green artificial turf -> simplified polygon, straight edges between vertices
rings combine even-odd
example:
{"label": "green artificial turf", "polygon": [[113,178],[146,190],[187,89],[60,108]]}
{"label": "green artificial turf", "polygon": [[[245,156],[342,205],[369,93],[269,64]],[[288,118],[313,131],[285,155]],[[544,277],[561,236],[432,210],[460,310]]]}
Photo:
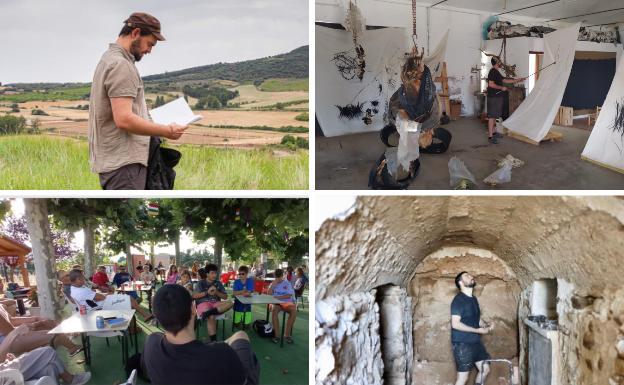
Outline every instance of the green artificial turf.
{"label": "green artificial turf", "polygon": [[[300,307],[293,329],[294,344],[284,344],[283,349],[269,339],[260,337],[248,327],[247,332],[250,337],[252,348],[260,363],[260,384],[307,384],[309,369],[308,361],[309,351],[308,347],[309,325],[308,299],[307,292],[303,295],[306,299],[305,308]],[[58,348],[59,355],[68,365],[69,371],[73,373],[81,371],[90,370],[92,374],[89,384],[108,385],[122,383],[127,379],[122,363],[121,343],[115,338],[109,338],[110,347],[108,347],[104,338],[97,338],[91,337],[91,350],[92,362],[89,368],[79,362],[84,359],[82,353],[73,358],[69,358],[64,348]],[[266,318],[266,305],[253,305],[252,310],[254,320]],[[227,338],[239,329],[232,330],[232,312],[230,311],[225,322],[225,338]],[[155,332],[160,330],[156,327],[147,327],[138,315],[138,325],[147,332]],[[141,352],[146,335],[142,331],[138,336],[139,353]],[[205,323],[200,330],[199,339],[205,339],[206,334]],[[221,341],[223,327],[220,321],[217,336]],[[131,345],[129,349],[129,356],[134,355],[135,347]],[[80,337],[76,336],[73,341],[80,343]],[[142,306],[147,307],[147,301],[143,300]],[[146,384],[139,379],[137,384]],[[280,313],[280,325],[283,318]],[[230,295],[232,291],[226,289]]]}

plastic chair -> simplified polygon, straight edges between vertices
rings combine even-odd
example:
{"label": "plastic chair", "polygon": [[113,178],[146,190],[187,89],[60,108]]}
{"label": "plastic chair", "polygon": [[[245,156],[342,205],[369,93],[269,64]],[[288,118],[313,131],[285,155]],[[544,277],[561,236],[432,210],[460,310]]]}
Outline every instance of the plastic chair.
{"label": "plastic chair", "polygon": [[137,381],[137,370],[135,369],[133,369],[130,375],[125,383],[121,385],[136,385]]}
{"label": "plastic chair", "polygon": [[304,306],[304,297],[303,295],[308,285],[307,282],[303,287],[298,290],[295,290],[295,303],[298,310],[299,304],[299,299],[301,299],[301,304],[302,308],[306,308]]}
{"label": "plastic chair", "polygon": [[[219,325],[219,321],[222,321],[222,340],[225,340],[225,321],[228,319],[225,313],[214,316],[217,323],[216,324],[217,334],[218,336]],[[196,338],[199,338],[199,332],[200,328],[203,323],[202,319],[198,316],[196,320],[195,325]]]}

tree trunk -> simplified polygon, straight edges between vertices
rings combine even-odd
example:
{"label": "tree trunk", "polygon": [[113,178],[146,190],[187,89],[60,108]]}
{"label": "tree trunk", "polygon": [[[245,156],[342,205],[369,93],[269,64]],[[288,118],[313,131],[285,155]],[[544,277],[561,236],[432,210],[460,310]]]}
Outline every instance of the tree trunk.
{"label": "tree trunk", "polygon": [[57,282],[55,260],[55,255],[48,216],[47,201],[44,199],[24,199],[25,211],[27,222],[27,226],[30,237],[35,268],[35,274],[37,286],[38,300],[41,310],[41,317],[57,320],[61,319],[61,307],[59,299],[57,295]]}
{"label": "tree trunk", "polygon": [[180,233],[178,232],[175,237],[174,241],[175,251],[175,262],[176,266],[180,267]]}
{"label": "tree trunk", "polygon": [[154,242],[150,242],[150,251],[149,260],[152,265],[153,265],[155,250],[155,246]]}
{"label": "tree trunk", "polygon": [[132,263],[134,262],[132,260],[131,247],[130,243],[126,243],[125,246],[126,260],[126,264],[127,270],[130,274],[134,274],[133,269]]}
{"label": "tree trunk", "polygon": [[95,273],[95,234],[95,226],[91,223],[87,223],[83,229],[84,235],[84,254],[85,252],[84,266],[85,276],[88,277]]}
{"label": "tree trunk", "polygon": [[220,238],[215,237],[214,253],[215,257],[215,261],[218,268],[218,271],[220,274],[221,270],[222,260],[223,242]]}

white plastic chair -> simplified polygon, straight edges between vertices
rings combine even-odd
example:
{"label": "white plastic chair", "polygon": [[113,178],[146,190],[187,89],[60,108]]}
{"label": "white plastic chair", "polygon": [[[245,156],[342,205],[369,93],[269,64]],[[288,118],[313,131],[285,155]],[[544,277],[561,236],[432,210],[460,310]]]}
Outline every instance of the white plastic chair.
{"label": "white plastic chair", "polygon": [[[219,321],[222,321],[222,339],[225,340],[225,322],[228,318],[225,312],[224,314],[215,315],[214,318],[216,321],[216,326],[217,334],[218,336],[219,325]],[[199,329],[206,321],[202,321],[201,316],[197,316],[195,324],[196,336],[199,337]]]}
{"label": "white plastic chair", "polygon": [[57,381],[51,377],[47,376],[44,376],[36,380],[24,381],[23,375],[19,370],[15,369],[6,369],[1,371],[0,372],[0,385],[58,385]]}
{"label": "white plastic chair", "polygon": [[130,375],[125,383],[121,385],[136,385],[137,381],[137,370],[135,369],[133,369]]}

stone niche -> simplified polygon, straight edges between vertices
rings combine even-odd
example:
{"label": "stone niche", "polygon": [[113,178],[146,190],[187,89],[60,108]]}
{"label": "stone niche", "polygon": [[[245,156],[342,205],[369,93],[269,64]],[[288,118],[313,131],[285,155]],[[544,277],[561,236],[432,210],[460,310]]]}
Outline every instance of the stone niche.
{"label": "stone niche", "polygon": [[[414,358],[412,381],[413,385],[455,384],[456,374],[450,339],[450,304],[458,291],[455,286],[454,279],[459,272],[466,271],[475,277],[477,284],[474,292],[479,301],[483,320],[495,323],[495,328],[492,334],[483,336],[482,340],[492,358],[515,359],[518,355],[518,327],[517,318],[520,289],[514,274],[504,262],[488,250],[464,246],[444,247],[427,257],[418,265],[409,285],[409,293],[412,297]],[[488,383],[498,384],[497,377],[505,378],[508,370],[504,365],[492,364]],[[468,383],[472,383],[476,371],[474,369]]]}

